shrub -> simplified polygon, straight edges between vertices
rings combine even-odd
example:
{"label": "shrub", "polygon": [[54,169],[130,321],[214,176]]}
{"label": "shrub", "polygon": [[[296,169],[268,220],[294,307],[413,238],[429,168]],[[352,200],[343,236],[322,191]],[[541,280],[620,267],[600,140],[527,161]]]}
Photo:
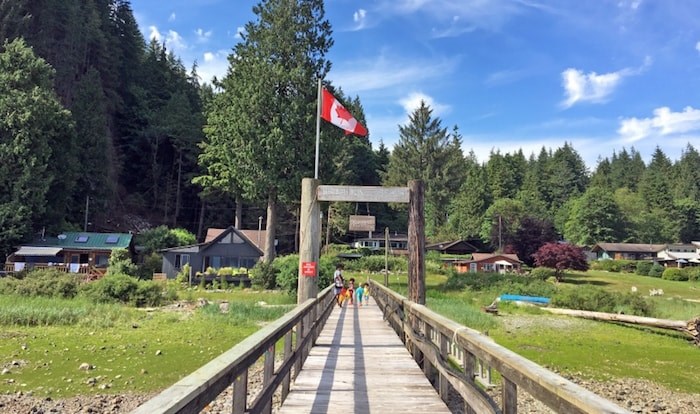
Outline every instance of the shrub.
{"label": "shrub", "polygon": [[679,281],[687,281],[689,276],[683,272],[681,268],[666,268],[662,274],[662,278],[666,280]]}
{"label": "shrub", "polygon": [[[385,267],[385,257],[380,255],[361,257],[357,262],[358,270],[377,273],[383,271]],[[388,259],[388,265],[389,271],[407,271],[407,258],[403,257],[391,256]]]}
{"label": "shrub", "polygon": [[162,268],[162,263],[163,261],[162,256],[156,253],[152,253],[145,256],[142,264],[138,266],[137,274],[139,278],[145,280],[152,279],[154,273],[161,272]]}
{"label": "shrub", "polygon": [[557,293],[557,289],[555,285],[544,281],[530,278],[521,278],[517,280],[511,279],[506,279],[495,285],[493,289],[495,296],[502,294],[510,294],[530,296],[551,297]]}
{"label": "shrub", "polygon": [[550,278],[555,276],[556,270],[551,268],[545,267],[538,267],[530,270],[529,276],[534,279],[541,280],[546,280]]}
{"label": "shrub", "polygon": [[129,303],[137,307],[148,306],[160,306],[164,300],[164,295],[163,286],[157,282],[149,281],[142,281],[139,282],[136,290],[133,295],[129,299]]}
{"label": "shrub", "polygon": [[318,283],[319,291],[327,287],[332,283],[337,261],[337,257],[330,255],[324,255],[320,257],[319,270],[319,278],[317,282]]}
{"label": "shrub", "polygon": [[137,267],[131,260],[129,252],[125,249],[114,249],[110,256],[107,271],[107,275],[122,275],[137,276]]}
{"label": "shrub", "polygon": [[138,280],[130,276],[123,274],[112,274],[104,277],[94,282],[83,285],[82,292],[85,296],[95,302],[102,303],[111,303],[120,302],[125,304],[130,302],[138,289]]}
{"label": "shrub", "polygon": [[641,261],[637,263],[635,273],[639,275],[645,276],[649,276],[649,272],[653,265],[653,263],[649,261]]}
{"label": "shrub", "polygon": [[108,275],[96,281],[82,285],[81,289],[81,293],[86,297],[94,302],[101,303],[117,303],[130,304],[136,306],[157,306],[163,303],[163,286],[159,283],[151,281],[140,281],[132,276],[123,275]]}
{"label": "shrub", "polygon": [[29,297],[43,296],[41,297],[72,298],[77,295],[82,276],[76,274],[63,272],[53,269],[43,269],[23,273],[22,278],[8,277],[0,279],[0,294],[12,294]]}
{"label": "shrub", "polygon": [[601,288],[589,285],[585,285],[572,289],[567,289],[553,296],[552,301],[552,306],[583,310],[613,313],[620,312],[642,316],[648,316],[652,314],[653,310],[653,303],[638,295],[629,293],[624,294],[616,292],[609,292]]}
{"label": "shrub", "polygon": [[693,281],[697,281],[700,280],[700,266],[694,266],[690,267],[686,267],[682,269],[683,272],[687,278],[687,280]]}
{"label": "shrub", "polygon": [[277,286],[278,270],[274,265],[263,261],[256,264],[251,270],[251,283],[257,287],[264,289],[273,289]]}
{"label": "shrub", "polygon": [[621,272],[634,273],[639,262],[632,260],[619,260],[606,259],[602,260],[598,260],[591,263],[590,267],[594,270],[602,270],[612,272]]}
{"label": "shrub", "polygon": [[649,275],[647,276],[660,278],[663,274],[664,268],[663,266],[657,263],[654,263],[649,270],[648,274]]}
{"label": "shrub", "polygon": [[179,283],[184,285],[190,283],[191,266],[188,262],[181,267],[180,271],[176,276],[175,280]]}

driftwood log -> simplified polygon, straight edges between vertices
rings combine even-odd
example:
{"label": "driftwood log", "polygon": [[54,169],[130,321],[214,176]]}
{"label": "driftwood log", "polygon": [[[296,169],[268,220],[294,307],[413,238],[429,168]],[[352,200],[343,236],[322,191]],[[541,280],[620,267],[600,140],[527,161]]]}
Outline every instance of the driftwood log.
{"label": "driftwood log", "polygon": [[542,307],[542,310],[552,313],[566,315],[588,319],[628,323],[678,331],[690,336],[695,344],[700,346],[700,316],[694,318],[687,321],[669,320],[629,315],[567,309]]}

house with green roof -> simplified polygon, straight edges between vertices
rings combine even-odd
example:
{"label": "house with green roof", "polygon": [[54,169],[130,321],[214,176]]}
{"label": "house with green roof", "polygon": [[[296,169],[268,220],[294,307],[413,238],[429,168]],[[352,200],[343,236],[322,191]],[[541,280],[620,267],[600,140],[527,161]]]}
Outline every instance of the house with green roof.
{"label": "house with green roof", "polygon": [[15,272],[27,269],[52,268],[68,272],[81,273],[97,276],[104,274],[112,251],[116,249],[127,249],[134,256],[133,235],[127,233],[65,232],[53,237],[43,237],[31,243],[22,245],[13,253],[6,258],[5,271]]}

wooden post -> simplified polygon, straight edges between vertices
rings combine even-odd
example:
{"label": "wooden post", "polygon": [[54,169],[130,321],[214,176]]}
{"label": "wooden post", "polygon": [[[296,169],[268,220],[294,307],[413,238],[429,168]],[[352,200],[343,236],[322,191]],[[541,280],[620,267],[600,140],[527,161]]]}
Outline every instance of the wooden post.
{"label": "wooden post", "polygon": [[[320,247],[320,208],[316,196],[319,180],[308,178],[303,178],[302,183],[301,210],[300,225],[300,240],[299,263],[297,304],[300,304],[311,298],[315,298],[318,293],[318,288],[317,284]],[[315,276],[305,276],[302,274],[303,270],[303,264],[312,262],[315,263]]]}
{"label": "wooden post", "polygon": [[[292,357],[293,349],[293,332],[291,328],[284,336],[284,361],[288,361]],[[281,401],[284,402],[288,395],[290,391],[291,379],[291,368],[290,371],[285,375],[281,385]]]}
{"label": "wooden post", "polygon": [[[263,371],[263,380],[264,388],[268,387],[272,381],[274,373],[275,355],[275,346],[273,343],[264,354]],[[270,414],[272,410],[272,398],[265,405],[262,411],[265,414]]]}
{"label": "wooden post", "polygon": [[409,212],[408,235],[408,263],[409,267],[408,280],[408,299],[416,303],[425,305],[425,264],[424,260],[425,248],[424,217],[424,184],[422,180],[413,180],[408,183],[409,191]]}
{"label": "wooden post", "polygon": [[[449,382],[443,374],[439,374],[438,382],[438,386],[439,394],[443,401],[448,402],[449,396]],[[440,355],[444,358],[445,361],[449,360],[449,338],[442,333],[438,331],[437,333],[439,340]]]}
{"label": "wooden post", "polygon": [[[476,362],[476,359],[474,355],[465,349],[462,349],[462,363],[464,370],[464,372],[467,376],[471,384],[469,385],[475,386],[473,383],[474,379],[474,375]],[[477,414],[466,399],[464,402],[465,404],[464,413],[467,414]]]}
{"label": "wooden post", "polygon": [[503,414],[517,414],[517,385],[508,379],[504,377],[502,379],[503,384],[502,393],[502,406]]}
{"label": "wooden post", "polygon": [[244,414],[246,411],[248,373],[247,368],[244,372],[235,379],[233,387],[233,405],[232,412],[235,414]]}

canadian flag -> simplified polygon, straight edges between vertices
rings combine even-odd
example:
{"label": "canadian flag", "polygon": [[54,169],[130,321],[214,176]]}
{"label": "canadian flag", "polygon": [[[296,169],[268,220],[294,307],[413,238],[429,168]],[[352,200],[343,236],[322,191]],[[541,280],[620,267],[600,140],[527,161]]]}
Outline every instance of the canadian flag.
{"label": "canadian flag", "polygon": [[322,90],[322,99],[321,118],[337,126],[345,131],[346,135],[351,134],[362,136],[366,136],[367,132],[366,128],[358,122],[342,104],[329,92],[324,87]]}

